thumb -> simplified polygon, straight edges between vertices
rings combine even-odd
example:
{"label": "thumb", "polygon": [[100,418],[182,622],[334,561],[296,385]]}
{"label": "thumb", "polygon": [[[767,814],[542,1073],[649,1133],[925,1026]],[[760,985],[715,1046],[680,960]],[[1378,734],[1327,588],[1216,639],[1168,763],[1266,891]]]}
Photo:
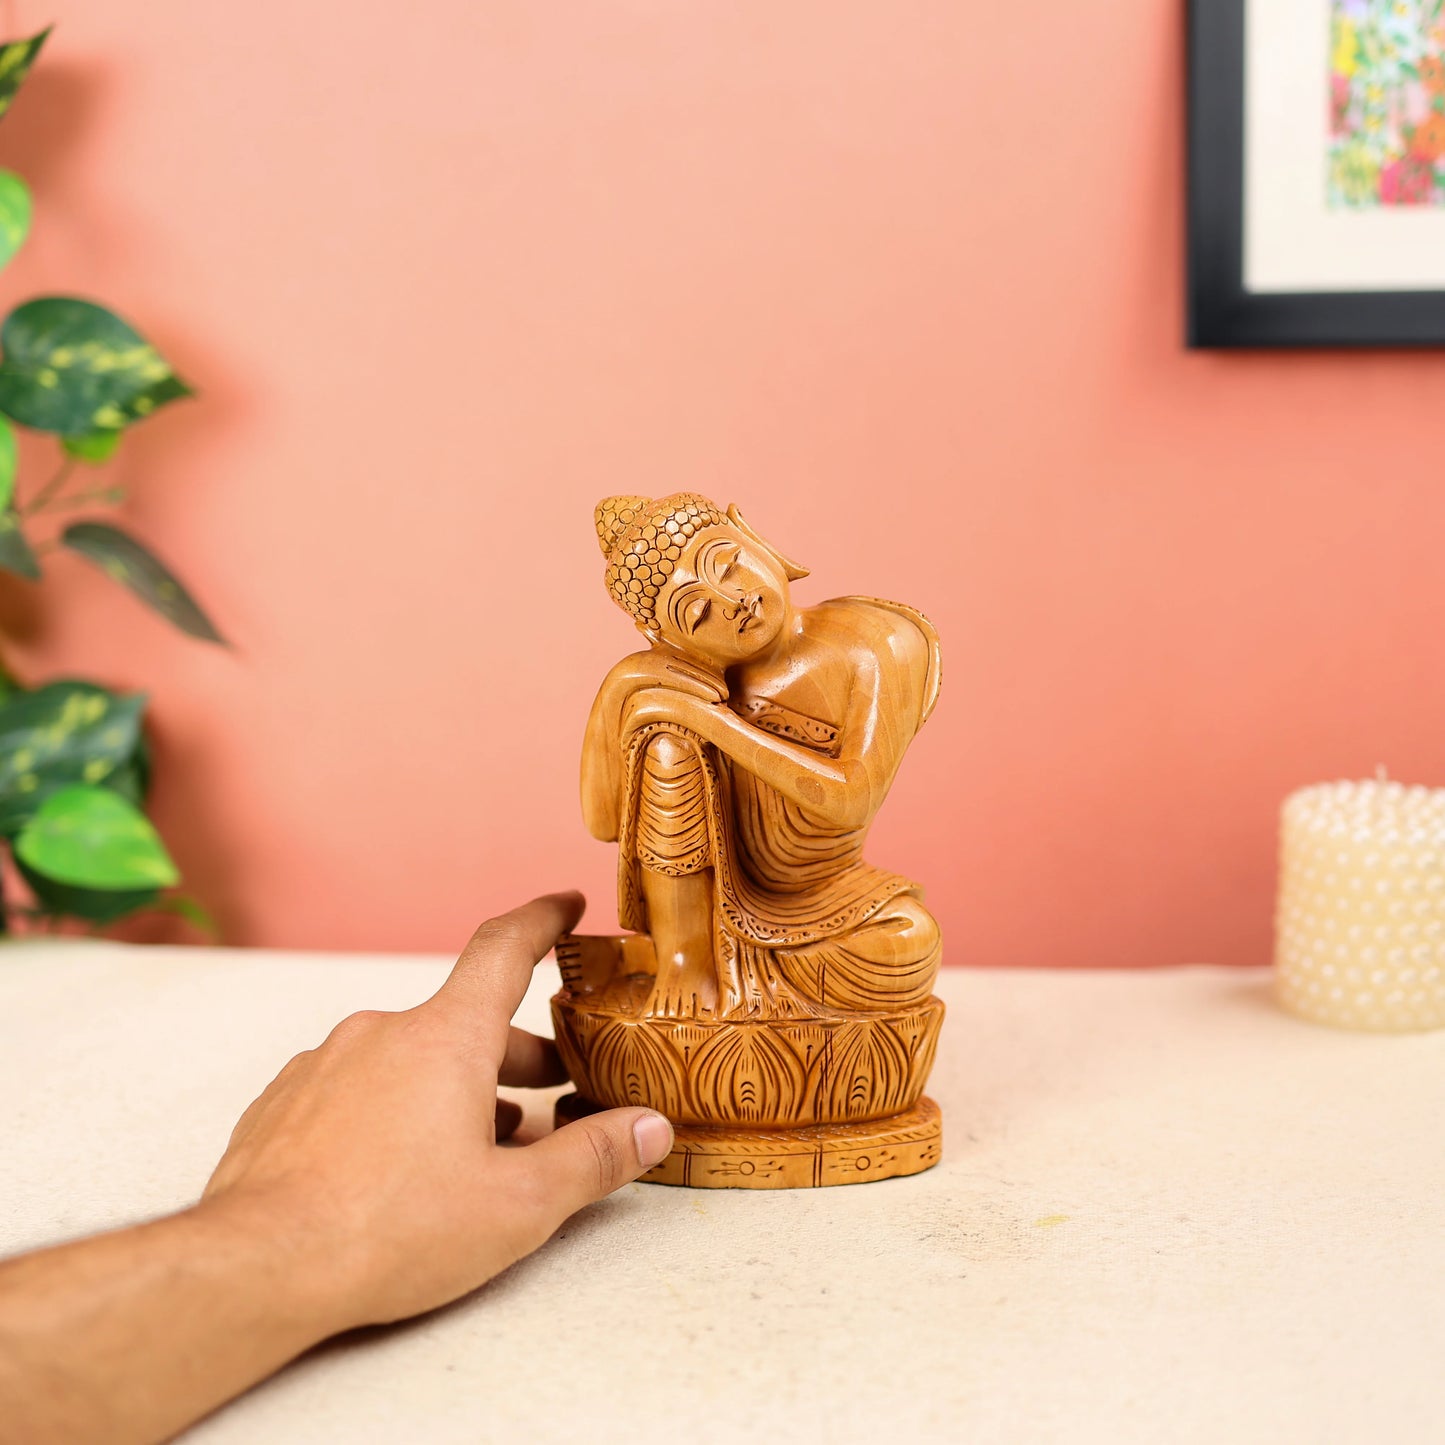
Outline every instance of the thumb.
{"label": "thumb", "polygon": [[523,1154],[541,1198],[546,1200],[552,1229],[586,1205],[599,1200],[662,1161],[673,1147],[673,1128],[665,1117],[653,1111],[639,1108],[618,1108],[599,1112],[571,1122],[529,1146]]}

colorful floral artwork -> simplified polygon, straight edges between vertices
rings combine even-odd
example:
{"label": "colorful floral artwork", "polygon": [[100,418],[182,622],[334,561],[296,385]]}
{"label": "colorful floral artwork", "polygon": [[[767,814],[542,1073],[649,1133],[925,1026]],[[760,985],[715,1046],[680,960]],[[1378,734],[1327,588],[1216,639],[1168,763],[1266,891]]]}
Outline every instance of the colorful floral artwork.
{"label": "colorful floral artwork", "polygon": [[1445,0],[1331,0],[1329,202],[1333,207],[1445,205]]}

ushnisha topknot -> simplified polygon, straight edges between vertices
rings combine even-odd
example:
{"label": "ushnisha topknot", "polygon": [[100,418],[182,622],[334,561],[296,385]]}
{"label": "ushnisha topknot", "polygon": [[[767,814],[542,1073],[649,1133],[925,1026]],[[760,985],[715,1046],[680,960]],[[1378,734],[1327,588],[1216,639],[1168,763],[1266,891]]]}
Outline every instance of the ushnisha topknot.
{"label": "ushnisha topknot", "polygon": [[655,628],[655,604],[660,588],[671,574],[685,547],[698,532],[710,527],[729,524],[729,517],[705,496],[686,492],[655,500],[625,494],[606,498],[596,507],[594,517],[599,543],[607,562],[605,582],[612,595],[644,632]]}

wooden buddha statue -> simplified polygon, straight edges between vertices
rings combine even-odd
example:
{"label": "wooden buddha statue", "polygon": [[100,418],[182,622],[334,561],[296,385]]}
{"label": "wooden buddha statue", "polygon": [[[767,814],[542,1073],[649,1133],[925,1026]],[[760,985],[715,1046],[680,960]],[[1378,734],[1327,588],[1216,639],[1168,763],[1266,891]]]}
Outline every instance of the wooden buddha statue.
{"label": "wooden buddha statue", "polygon": [[660,500],[613,496],[595,510],[608,587],[649,643],[617,664],[602,683],[586,729],[582,766],[583,816],[594,837],[619,843],[619,937],[571,937],[557,946],[565,985],[552,1004],[559,1046],[579,1093],[562,1101],[562,1112],[639,1103],[666,1113],[676,1128],[675,1150],[647,1179],[696,1186],[788,1187],[858,1182],[915,1172],[937,1162],[941,1140],[938,1107],[922,1096],[944,1010],[931,991],[941,956],[941,935],[915,883],[863,861],[863,843],[909,745],[936,702],[940,677],[938,637],[923,615],[901,604],[854,596],[796,608],[789,585],[807,574],[754,533],[736,509],[685,492]]}

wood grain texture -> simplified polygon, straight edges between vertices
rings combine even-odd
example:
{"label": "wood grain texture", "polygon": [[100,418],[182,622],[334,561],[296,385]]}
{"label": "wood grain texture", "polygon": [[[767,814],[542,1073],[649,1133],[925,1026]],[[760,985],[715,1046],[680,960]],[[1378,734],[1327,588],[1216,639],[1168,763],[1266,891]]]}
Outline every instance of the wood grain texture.
{"label": "wood grain texture", "polygon": [[[713,1160],[706,1166],[663,1166],[656,1181],[724,1187],[801,1187],[830,1182],[838,1158],[849,1183],[923,1168],[938,1158],[937,1110],[918,1115],[944,1012],[931,992],[942,955],[942,936],[917,883],[864,860],[865,839],[910,743],[933,709],[940,687],[940,649],[932,625],[908,606],[855,595],[796,609],[789,588],[805,571],[756,534],[737,510],[685,492],[657,501],[631,495],[608,498],[595,509],[607,589],[636,623],[648,646],[618,663],[603,681],[587,724],[582,765],[582,813],[593,836],[618,844],[619,937],[572,937],[556,948],[565,986],[552,1003],[558,1045],[582,1096],[576,1107],[646,1104],[689,1132],[672,1158]],[[763,1172],[725,1162],[759,1148],[787,1161]]]}

